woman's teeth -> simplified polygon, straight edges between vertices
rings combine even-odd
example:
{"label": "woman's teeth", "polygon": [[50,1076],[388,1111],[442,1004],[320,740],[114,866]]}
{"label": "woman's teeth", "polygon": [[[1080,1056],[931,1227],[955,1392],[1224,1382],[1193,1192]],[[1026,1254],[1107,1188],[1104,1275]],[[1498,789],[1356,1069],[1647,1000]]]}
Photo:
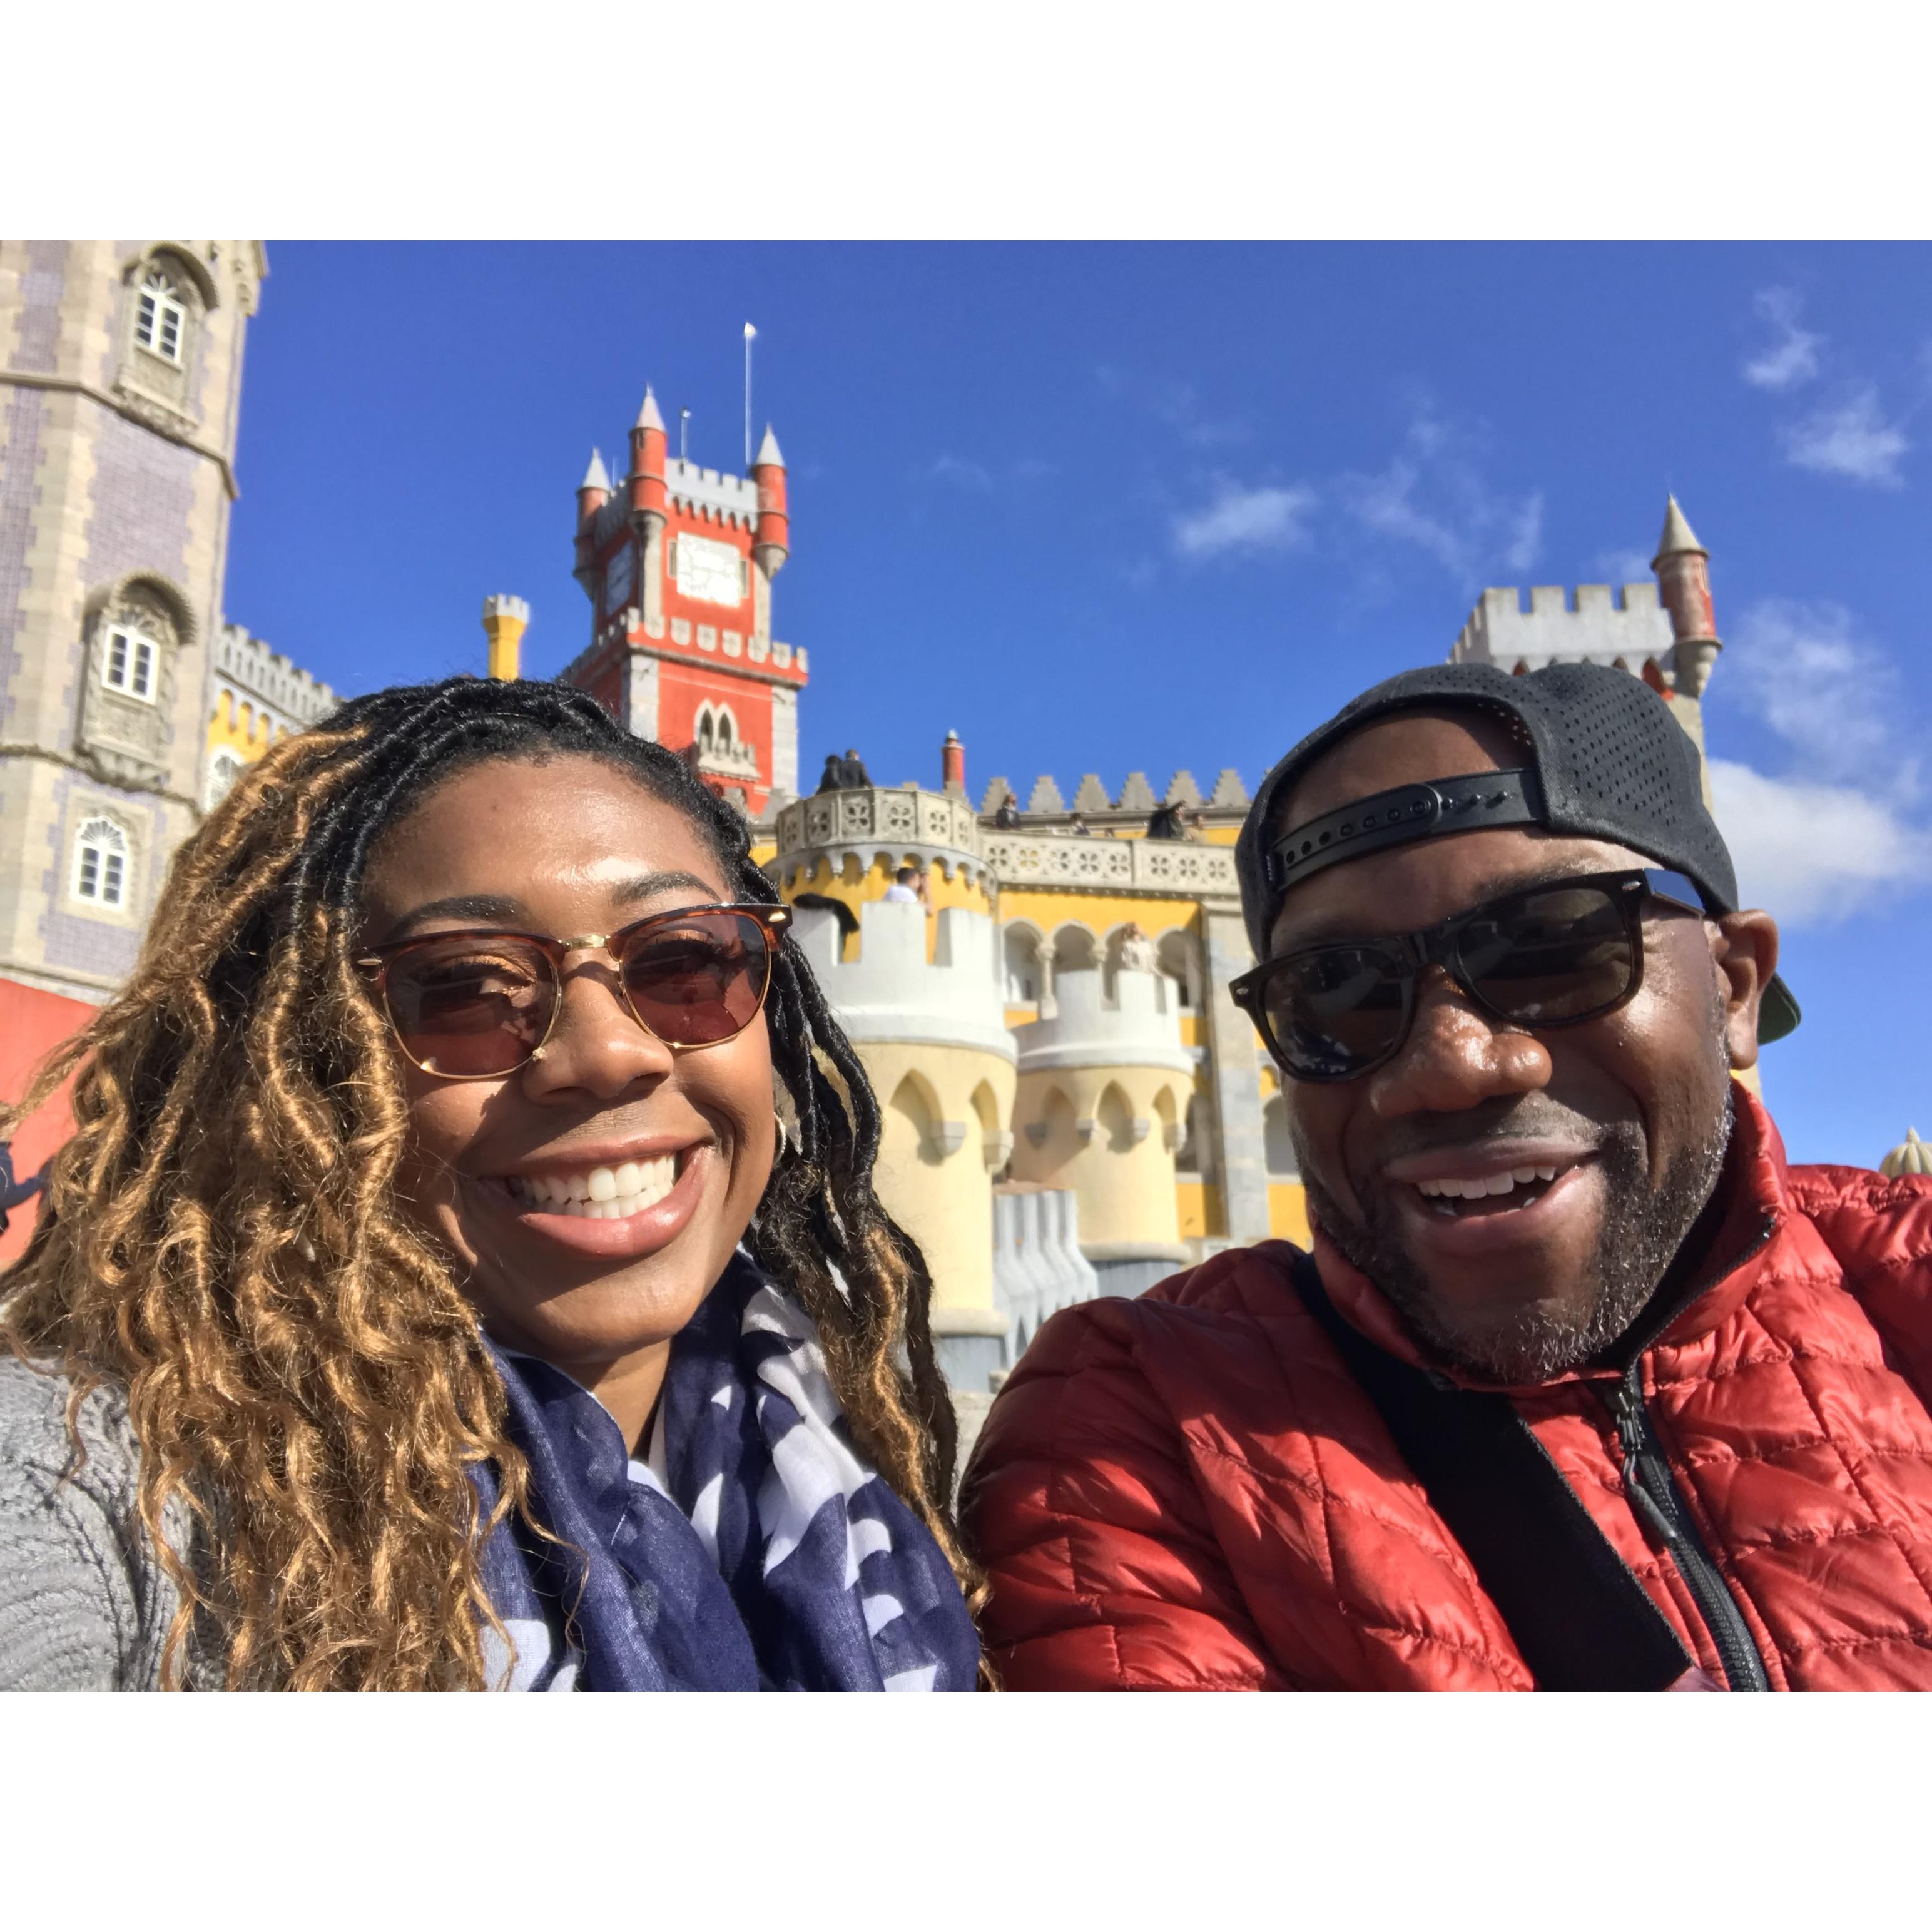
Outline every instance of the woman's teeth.
{"label": "woman's teeth", "polygon": [[539,1212],[601,1220],[625,1219],[657,1204],[670,1192],[676,1179],[678,1156],[670,1154],[652,1160],[597,1166],[575,1175],[505,1176],[505,1186],[519,1206]]}
{"label": "woman's teeth", "polygon": [[1533,1198],[1539,1198],[1544,1188],[1556,1178],[1558,1168],[1552,1167],[1524,1167],[1492,1176],[1464,1180],[1448,1178],[1417,1183],[1418,1191],[1435,1204],[1437,1212],[1453,1215],[1467,1210],[1456,1204],[1486,1203],[1493,1199],[1510,1208],[1527,1206]]}

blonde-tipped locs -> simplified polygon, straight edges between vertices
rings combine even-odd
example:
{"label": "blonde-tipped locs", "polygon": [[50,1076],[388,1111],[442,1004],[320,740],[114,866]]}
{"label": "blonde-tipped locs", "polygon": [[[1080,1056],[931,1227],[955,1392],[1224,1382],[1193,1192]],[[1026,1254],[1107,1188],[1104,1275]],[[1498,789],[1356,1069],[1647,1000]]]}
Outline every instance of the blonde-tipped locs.
{"label": "blonde-tipped locs", "polygon": [[[183,1684],[215,1631],[212,1664],[228,1683],[304,1688],[476,1686],[484,1682],[482,1632],[496,1622],[481,1586],[476,1465],[494,1463],[502,1479],[497,1510],[530,1512],[524,1462],[506,1432],[502,1392],[448,1261],[398,1209],[393,1184],[409,1129],[392,1041],[352,962],[362,874],[374,842],[434,785],[476,761],[588,754],[620,767],[694,823],[718,855],[735,898],[772,903],[741,818],[663,748],[630,736],[585,694],[556,685],[459,679],[356,699],[322,727],[284,741],[250,770],[176,859],[135,972],[122,993],[46,1066],[14,1119],[71,1078],[74,1133],[56,1158],[29,1248],[0,1282],[0,1332],[18,1354],[55,1360],[74,1379],[74,1403],[103,1378],[122,1384],[142,1452],[140,1516],[182,1603],[164,1649],[164,1682]],[[780,949],[766,1006],[773,1059],[797,1123],[746,1240],[818,1324],[835,1386],[858,1444],[934,1532],[973,1601],[982,1588],[950,1521],[953,1415],[932,1354],[925,1262],[872,1191],[880,1113],[862,1066],[790,944]],[[172,1547],[162,1518],[186,1508],[193,1548]]]}

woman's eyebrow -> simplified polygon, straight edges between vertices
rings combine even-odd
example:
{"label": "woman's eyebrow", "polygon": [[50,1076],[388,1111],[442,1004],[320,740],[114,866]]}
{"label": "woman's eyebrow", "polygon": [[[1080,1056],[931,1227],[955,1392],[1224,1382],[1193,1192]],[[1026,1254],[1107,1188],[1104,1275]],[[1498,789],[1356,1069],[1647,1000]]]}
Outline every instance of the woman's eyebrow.
{"label": "woman's eyebrow", "polygon": [[416,927],[434,920],[451,918],[506,926],[514,925],[524,917],[524,909],[518,900],[496,894],[453,895],[415,907],[395,922],[386,937],[386,944],[408,935]]}
{"label": "woman's eyebrow", "polygon": [[629,906],[670,891],[698,891],[709,902],[716,902],[718,890],[713,883],[682,870],[653,872],[619,884],[612,889],[612,901],[617,906]]}

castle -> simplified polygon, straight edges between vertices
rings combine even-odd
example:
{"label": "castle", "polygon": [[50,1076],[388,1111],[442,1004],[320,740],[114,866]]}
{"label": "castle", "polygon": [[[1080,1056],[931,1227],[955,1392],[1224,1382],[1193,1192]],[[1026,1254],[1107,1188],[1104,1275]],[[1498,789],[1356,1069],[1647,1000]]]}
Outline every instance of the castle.
{"label": "castle", "polygon": [[[941,1356],[956,1389],[983,1393],[1048,1313],[1093,1293],[1132,1293],[1217,1246],[1307,1232],[1280,1079],[1226,987],[1250,962],[1230,850],[1249,801],[1238,776],[1128,775],[1116,791],[1088,773],[1066,797],[1050,775],[1019,794],[1001,776],[969,796],[964,747],[948,734],[934,786],[852,784],[800,796],[797,714],[808,657],[773,634],[772,584],[790,548],[785,461],[770,430],[744,478],[672,458],[656,396],[646,388],[618,479],[594,451],[575,497],[574,571],[592,604],[587,644],[562,673],[634,731],[673,746],[751,822],[755,855],[798,914],[796,934],[869,1069],[886,1114],[879,1188],[931,1260]],[[125,978],[172,851],[253,758],[334,709],[335,694],[226,618],[220,604],[245,334],[268,266],[257,242],[0,243],[0,1092]],[[1616,663],[1661,692],[1701,748],[1701,698],[1718,652],[1705,554],[1672,502],[1651,585],[1484,594],[1451,654],[1517,670],[1560,658]],[[515,676],[530,609],[507,594],[484,603],[490,675]],[[25,1172],[41,1158],[46,1125],[26,1130],[16,1153]],[[923,904],[886,896],[904,866],[922,878]]]}
{"label": "castle", "polygon": [[[790,544],[784,460],[769,429],[748,479],[668,459],[662,412],[647,388],[620,484],[594,452],[576,502],[576,574],[592,604],[590,644],[563,673],[636,729],[684,751],[694,771],[752,820],[754,854],[798,915],[796,934],[868,1070],[886,1115],[877,1180],[882,1198],[928,1257],[940,1356],[956,1392],[976,1399],[994,1385],[1047,1314],[1094,1293],[1132,1294],[1216,1248],[1278,1236],[1306,1240],[1308,1221],[1278,1074],[1226,989],[1251,963],[1230,850],[1250,802],[1237,772],[1221,771],[1206,796],[1185,770],[1157,793],[1144,772],[1130,772],[1116,794],[1088,773],[1067,802],[1052,776],[1037,778],[1023,808],[1004,776],[991,780],[976,807],[968,792],[965,748],[948,733],[934,787],[844,782],[797,797],[796,700],[806,681],[806,656],[772,638],[772,580]],[[1559,589],[1486,591],[1450,655],[1520,672],[1556,660],[1611,664],[1653,685],[1702,752],[1701,699],[1718,652],[1706,554],[1672,498],[1650,584]],[[504,598],[485,607],[494,673],[514,674],[514,649],[502,651]],[[908,866],[922,881],[918,903],[890,890]]]}

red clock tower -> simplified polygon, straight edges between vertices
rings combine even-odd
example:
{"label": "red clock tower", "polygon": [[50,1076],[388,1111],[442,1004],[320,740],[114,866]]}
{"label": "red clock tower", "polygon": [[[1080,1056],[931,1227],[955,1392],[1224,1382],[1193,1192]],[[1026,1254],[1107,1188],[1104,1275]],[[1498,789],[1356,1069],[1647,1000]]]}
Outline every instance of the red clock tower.
{"label": "red clock tower", "polygon": [[575,575],[594,605],[591,644],[560,676],[594,696],[632,732],[682,752],[704,783],[759,818],[778,795],[797,794],[797,694],[807,681],[806,654],[771,636],[771,581],[789,554],[785,470],[776,438],[769,428],[748,479],[668,458],[664,422],[648,387],[630,442],[628,473],[615,487],[596,452],[578,493]]}

